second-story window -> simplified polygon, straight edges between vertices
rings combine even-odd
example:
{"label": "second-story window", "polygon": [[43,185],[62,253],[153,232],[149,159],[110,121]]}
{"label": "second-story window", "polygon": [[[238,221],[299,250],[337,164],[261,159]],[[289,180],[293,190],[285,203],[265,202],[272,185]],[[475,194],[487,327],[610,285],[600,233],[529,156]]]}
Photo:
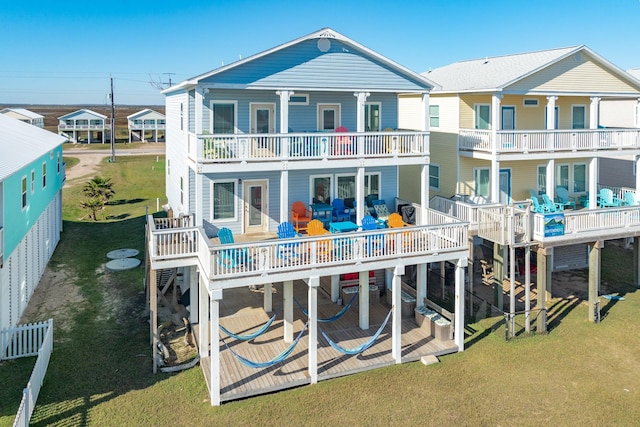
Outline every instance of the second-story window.
{"label": "second-story window", "polygon": [[46,177],[47,169],[46,162],[43,162],[42,167],[42,188],[44,189],[46,186]]}
{"label": "second-story window", "polygon": [[235,133],[235,104],[233,103],[220,102],[220,103],[217,102],[212,104],[213,124],[212,132],[215,134],[231,134]]}
{"label": "second-story window", "polygon": [[25,209],[27,205],[27,180],[26,176],[22,178],[22,183],[21,181],[22,187],[21,191],[22,199],[22,209]]}
{"label": "second-story window", "polygon": [[439,127],[439,105],[430,105],[429,108],[429,126],[432,127]]}
{"label": "second-story window", "polygon": [[490,104],[477,104],[474,106],[475,118],[475,129],[482,129],[486,130],[490,129],[490,124],[491,120],[490,115]]}
{"label": "second-story window", "polygon": [[365,106],[365,131],[372,132],[380,131],[380,113],[381,107],[380,103],[366,103]]}
{"label": "second-story window", "polygon": [[35,172],[33,169],[31,172],[31,193],[34,194],[35,190]]}
{"label": "second-story window", "polygon": [[435,190],[439,190],[440,188],[440,169],[439,165],[431,164],[429,166],[429,186]]}

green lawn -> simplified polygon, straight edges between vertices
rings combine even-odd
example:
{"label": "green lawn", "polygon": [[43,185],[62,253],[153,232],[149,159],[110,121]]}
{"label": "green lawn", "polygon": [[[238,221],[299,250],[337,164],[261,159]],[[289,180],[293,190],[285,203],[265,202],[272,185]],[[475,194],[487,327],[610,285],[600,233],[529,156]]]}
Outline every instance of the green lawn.
{"label": "green lawn", "polygon": [[[390,367],[277,393],[211,407],[200,367],[174,374],[152,374],[147,317],[144,313],[143,268],[113,274],[104,270],[105,254],[115,248],[132,247],[142,251],[145,207],[155,210],[155,199],[163,194],[164,161],[155,164],[155,156],[121,159],[115,164],[103,164],[103,175],[112,177],[120,203],[106,208],[104,222],[78,222],[78,194],[65,189],[65,219],[63,237],[51,261],[51,268],[71,271],[75,277],[71,278],[84,300],[72,310],[71,327],[62,330],[56,325],[54,352],[32,421],[34,425],[172,426],[177,425],[468,425],[478,426],[599,425],[637,425],[640,415],[640,365],[637,361],[640,337],[635,328],[640,310],[640,293],[631,287],[631,253],[615,245],[607,245],[603,252],[603,280],[616,284],[627,299],[604,306],[606,315],[601,324],[587,323],[587,305],[557,300],[551,307],[552,326],[548,335],[523,338],[505,342],[503,327],[494,328],[501,319],[489,319],[468,326],[467,351],[442,358],[439,364],[426,367],[418,362]],[[0,426],[10,426],[33,363],[32,359],[0,364]]]}

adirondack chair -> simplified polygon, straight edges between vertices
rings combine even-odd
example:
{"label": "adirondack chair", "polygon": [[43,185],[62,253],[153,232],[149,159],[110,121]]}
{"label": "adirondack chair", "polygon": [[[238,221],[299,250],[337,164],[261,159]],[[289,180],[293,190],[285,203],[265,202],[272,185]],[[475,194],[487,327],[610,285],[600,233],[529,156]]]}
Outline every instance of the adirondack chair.
{"label": "adirondack chair", "polygon": [[[406,227],[410,224],[405,223],[402,219],[401,215],[397,213],[391,213],[387,222],[389,228],[401,228]],[[401,240],[403,248],[409,248],[412,243],[411,238],[411,234],[408,232],[403,232],[398,236]],[[392,245],[395,244],[395,239],[392,235],[391,241],[390,241]]]}
{"label": "adirondack chair", "polygon": [[334,218],[336,222],[345,221],[349,221],[351,216],[349,211],[346,207],[343,199],[337,198],[332,201],[333,210],[332,211],[332,218]]}
{"label": "adirondack chair", "polygon": [[[308,236],[320,236],[328,234],[332,234],[324,228],[324,224],[320,220],[314,219],[309,222],[307,232]],[[316,246],[316,256],[317,260],[324,260],[329,259],[330,253],[330,248],[331,242],[328,238],[327,240],[321,240],[317,241]]]}
{"label": "adirondack chair", "polygon": [[[239,264],[249,263],[251,261],[246,248],[237,248],[233,249],[221,250],[217,261],[219,265],[230,267],[235,267]],[[222,245],[231,244],[235,243],[232,231],[224,226],[218,232],[218,237]]]}
{"label": "adirondack chair", "polygon": [[613,190],[606,188],[601,188],[599,194],[599,208],[610,207],[617,207],[622,206],[622,201],[613,195]]}
{"label": "adirondack chair", "polygon": [[291,212],[293,225],[296,232],[307,230],[308,224],[312,217],[312,212],[306,207],[304,203],[300,201],[297,201],[292,204]]}
{"label": "adirondack chair", "polygon": [[529,190],[531,199],[537,199],[538,203],[539,202],[541,201],[539,195],[535,190],[531,189]]}
{"label": "adirondack chair", "polygon": [[640,203],[636,198],[635,194],[632,192],[625,192],[624,197],[624,202],[625,206],[636,206],[640,205]]}
{"label": "adirondack chair", "polygon": [[372,200],[372,204],[377,217],[378,224],[383,228],[387,226],[386,224],[390,215],[388,209],[384,200]]}
{"label": "adirondack chair", "polygon": [[537,197],[532,197],[531,199],[533,211],[537,213],[547,213],[554,212],[553,207],[545,204],[541,204],[538,199]]}
{"label": "adirondack chair", "polygon": [[[277,249],[277,257],[287,259],[291,257],[295,257],[299,256],[296,251],[300,244],[299,242],[295,242],[289,243],[278,244]],[[288,222],[284,222],[278,225],[278,239],[290,239],[295,238],[300,236],[300,234],[296,232],[292,224]]]}
{"label": "adirondack chair", "polygon": [[549,197],[547,194],[543,194],[542,197],[543,201],[543,205],[548,206],[550,212],[562,212],[564,209],[564,205],[560,203],[553,202]]}
{"label": "adirondack chair", "polygon": [[[369,256],[380,253],[384,253],[384,248],[385,240],[383,234],[377,234],[373,235],[367,235],[367,252]],[[376,219],[369,215],[365,215],[362,220],[361,225],[362,232],[363,231],[377,230],[380,227]]]}
{"label": "adirondack chair", "polygon": [[575,200],[571,200],[567,189],[563,187],[556,187],[556,200],[557,202],[562,204],[564,208],[569,207],[573,208],[571,209],[576,209],[576,202],[574,197],[573,199]]}

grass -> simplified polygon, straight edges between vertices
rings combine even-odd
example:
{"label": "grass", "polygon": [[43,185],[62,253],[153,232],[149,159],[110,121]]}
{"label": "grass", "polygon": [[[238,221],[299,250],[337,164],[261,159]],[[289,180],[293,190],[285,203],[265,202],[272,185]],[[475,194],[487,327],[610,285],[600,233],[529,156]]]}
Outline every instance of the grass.
{"label": "grass", "polygon": [[[85,300],[72,311],[72,327],[65,331],[56,326],[54,351],[32,421],[34,426],[57,425],[117,425],[136,426],[159,425],[379,425],[520,425],[636,425],[640,415],[640,366],[636,359],[640,336],[635,330],[640,304],[640,294],[632,286],[631,253],[616,245],[607,244],[603,252],[603,280],[625,295],[626,300],[607,302],[605,320],[598,325],[587,322],[587,304],[556,300],[550,305],[554,326],[548,335],[528,337],[505,342],[503,328],[493,328],[502,318],[487,319],[467,326],[466,352],[443,357],[441,363],[427,367],[417,363],[393,366],[277,393],[211,407],[201,369],[197,368],[174,374],[152,374],[147,321],[142,284],[143,268],[115,273],[104,271],[105,255],[111,249],[130,247],[143,250],[144,207],[163,192],[154,155],[102,165],[104,175],[113,177],[118,199],[144,201],[108,206],[106,218],[128,213],[124,219],[80,223],[71,202],[79,196],[65,189],[65,219],[63,236],[49,266],[73,271],[73,282]],[[33,364],[33,358],[1,365],[0,374],[0,426],[11,425],[24,386]]]}

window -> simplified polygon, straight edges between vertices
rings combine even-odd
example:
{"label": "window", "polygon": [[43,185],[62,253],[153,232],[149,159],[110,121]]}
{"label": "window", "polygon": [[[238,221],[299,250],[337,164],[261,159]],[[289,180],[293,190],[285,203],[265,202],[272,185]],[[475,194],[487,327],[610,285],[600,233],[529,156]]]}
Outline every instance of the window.
{"label": "window", "polygon": [[586,129],[586,106],[582,105],[572,105],[572,114],[571,119],[572,129]]}
{"label": "window", "polygon": [[183,103],[180,103],[180,130],[183,131],[184,129],[184,107]]}
{"label": "window", "polygon": [[430,127],[439,127],[439,105],[430,105],[429,108],[429,121]]}
{"label": "window", "polygon": [[59,174],[61,170],[61,158],[60,153],[57,153],[57,160],[56,158],[57,166],[57,173]]}
{"label": "window", "polygon": [[25,209],[27,205],[27,180],[26,176],[22,178],[22,209]]}
{"label": "window", "polygon": [[355,175],[337,175],[336,178],[337,186],[336,193],[336,197],[341,199],[354,198],[356,197],[356,184],[355,186],[356,179]]}
{"label": "window", "polygon": [[289,105],[308,105],[309,103],[309,95],[307,94],[298,94],[294,95],[289,96]]}
{"label": "window", "polygon": [[365,131],[380,131],[380,111],[381,107],[380,103],[366,103],[364,107],[365,107]]}
{"label": "window", "polygon": [[212,123],[213,127],[212,132],[215,134],[231,134],[235,133],[236,125],[235,111],[236,109],[235,103],[227,101],[225,102],[216,102],[212,103]]}
{"label": "window", "polygon": [[183,177],[180,177],[180,201],[181,205],[184,205],[184,190],[183,181]]}
{"label": "window", "polygon": [[212,213],[213,213],[212,220],[230,220],[235,219],[236,207],[236,181],[218,181],[212,183],[212,194],[213,206]]}
{"label": "window", "polygon": [[475,129],[490,129],[490,104],[477,104],[474,106],[475,118]]}
{"label": "window", "polygon": [[547,169],[545,165],[539,165],[537,168],[537,188],[538,194],[542,194],[546,193],[546,169]]}
{"label": "window", "polygon": [[312,196],[312,203],[315,204],[317,203],[322,204],[330,204],[331,200],[331,176],[311,176],[310,182],[311,186],[310,193]]}
{"label": "window", "polygon": [[490,197],[490,168],[478,168],[474,170],[474,188],[475,196]]}
{"label": "window", "polygon": [[524,98],[523,101],[523,106],[526,107],[538,107],[539,103],[538,99],[528,98]]}
{"label": "window", "polygon": [[31,172],[31,193],[34,194],[35,190],[35,172],[33,169]]}
{"label": "window", "polygon": [[435,190],[439,190],[440,188],[439,181],[440,183],[440,169],[439,165],[431,164],[429,166],[429,186]]}
{"label": "window", "polygon": [[569,164],[561,164],[557,165],[556,174],[556,186],[564,187],[565,189],[570,190],[569,173]]}
{"label": "window", "polygon": [[365,174],[365,197],[371,194],[376,194],[381,195],[381,187],[380,185],[381,181],[381,177],[380,173],[373,173],[369,174]]}
{"label": "window", "polygon": [[42,167],[42,188],[44,189],[46,186],[46,166],[46,162],[43,162]]}
{"label": "window", "polygon": [[340,126],[340,104],[318,104],[318,130],[323,131],[332,131]]}
{"label": "window", "polygon": [[576,193],[586,192],[587,187],[587,183],[586,164],[573,164],[573,192]]}

